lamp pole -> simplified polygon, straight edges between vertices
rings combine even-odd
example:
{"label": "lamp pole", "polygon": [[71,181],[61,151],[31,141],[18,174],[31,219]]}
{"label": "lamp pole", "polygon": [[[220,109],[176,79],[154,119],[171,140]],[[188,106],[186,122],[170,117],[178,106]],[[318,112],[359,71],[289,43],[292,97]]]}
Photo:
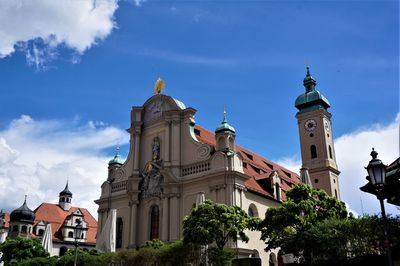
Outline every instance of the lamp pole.
{"label": "lamp pole", "polygon": [[384,198],[380,196],[378,196],[379,202],[380,200],[381,211],[383,223],[384,232],[385,240],[385,244],[387,251],[389,266],[393,266],[390,241],[388,229],[387,224],[387,219],[385,211],[384,202]]}
{"label": "lamp pole", "polygon": [[78,265],[77,264],[77,252],[79,244],[79,242],[78,242],[81,238],[82,228],[81,221],[79,220],[76,221],[77,224],[74,229],[75,237],[75,249],[74,262],[74,266]]}
{"label": "lamp pole", "polygon": [[369,163],[366,169],[369,175],[367,178],[373,186],[374,190],[373,192],[369,191],[371,193],[375,194],[380,202],[381,212],[383,224],[384,233],[385,241],[385,245],[387,252],[389,266],[393,266],[389,233],[387,223],[387,219],[384,204],[385,195],[386,179],[386,165],[383,164],[381,160],[377,158],[378,153],[373,148],[371,153],[372,159]]}

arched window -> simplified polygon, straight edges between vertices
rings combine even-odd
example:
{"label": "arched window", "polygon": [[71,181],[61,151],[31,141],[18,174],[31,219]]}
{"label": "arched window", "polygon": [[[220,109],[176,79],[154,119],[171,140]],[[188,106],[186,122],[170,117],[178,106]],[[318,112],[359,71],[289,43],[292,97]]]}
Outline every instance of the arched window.
{"label": "arched window", "polygon": [[13,233],[14,232],[17,232],[18,230],[18,226],[16,225],[15,224],[12,228]]}
{"label": "arched window", "polygon": [[42,236],[44,234],[44,230],[43,229],[39,229],[38,232],[38,236]]}
{"label": "arched window", "polygon": [[69,238],[73,238],[73,232],[71,230],[69,233],[68,231],[68,236]]}
{"label": "arched window", "polygon": [[23,233],[27,233],[27,226],[25,225],[24,224],[21,228],[21,232]]}
{"label": "arched window", "polygon": [[153,205],[151,208],[150,223],[150,240],[157,239],[159,238],[159,209],[157,205]]}
{"label": "arched window", "polygon": [[118,217],[116,223],[116,248],[121,248],[122,246],[123,227],[123,221],[121,217]]}
{"label": "arched window", "polygon": [[275,186],[276,198],[278,201],[281,200],[280,190],[279,183],[275,183]]}
{"label": "arched window", "polygon": [[63,196],[61,199],[61,202],[65,202],[65,198]]}
{"label": "arched window", "polygon": [[251,217],[258,217],[258,213],[257,208],[253,203],[251,204],[250,205],[248,209],[248,215]]}
{"label": "arched window", "polygon": [[311,145],[310,149],[311,153],[311,158],[314,159],[312,158],[317,158],[317,150],[315,145]]}
{"label": "arched window", "polygon": [[62,246],[61,248],[60,246],[59,252],[59,256],[62,256],[67,252],[68,248],[64,246]]}
{"label": "arched window", "polygon": [[254,213],[252,208],[250,206],[248,210],[248,214],[250,217],[254,217]]}
{"label": "arched window", "polygon": [[331,159],[333,159],[331,146],[329,145],[328,149],[329,147],[329,155]]}

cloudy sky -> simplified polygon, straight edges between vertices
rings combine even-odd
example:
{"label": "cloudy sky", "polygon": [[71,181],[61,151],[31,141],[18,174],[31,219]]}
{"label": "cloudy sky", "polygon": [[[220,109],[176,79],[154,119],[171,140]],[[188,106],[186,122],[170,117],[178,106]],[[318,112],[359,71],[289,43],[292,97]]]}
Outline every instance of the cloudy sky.
{"label": "cloudy sky", "polygon": [[[107,163],[119,144],[123,156],[127,156],[128,144],[129,111],[133,105],[141,105],[153,94],[152,87],[157,77],[162,77],[167,83],[165,92],[197,110],[196,122],[212,131],[219,122],[225,105],[230,123],[237,129],[237,143],[297,171],[300,164],[300,150],[294,101],[304,90],[302,82],[307,64],[318,83],[317,87],[330,101],[338,165],[341,172],[340,181],[342,199],[357,213],[378,213],[378,200],[358,190],[366,181],[364,168],[368,163],[373,146],[387,165],[399,156],[399,2],[394,0],[377,1],[234,1],[216,0],[212,1],[68,0],[1,0],[0,5],[0,203],[0,207],[9,211],[23,203],[23,194],[28,194],[28,205],[33,208],[43,201],[55,203],[68,178],[74,196],[73,204],[87,207],[96,218],[96,206],[92,201],[100,196],[100,185],[106,179]],[[399,214],[399,210],[387,204],[389,213]]]}

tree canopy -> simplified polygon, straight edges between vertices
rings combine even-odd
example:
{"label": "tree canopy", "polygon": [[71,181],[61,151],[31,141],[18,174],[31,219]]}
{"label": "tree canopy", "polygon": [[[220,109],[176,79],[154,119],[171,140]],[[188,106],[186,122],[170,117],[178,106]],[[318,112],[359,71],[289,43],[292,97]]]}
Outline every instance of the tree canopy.
{"label": "tree canopy", "polygon": [[267,246],[266,250],[277,248],[281,248],[286,253],[291,253],[298,255],[309,256],[311,251],[309,245],[311,243],[306,243],[310,235],[310,229],[320,222],[332,219],[344,219],[348,216],[344,203],[332,197],[330,197],[322,190],[312,188],[308,185],[298,184],[286,194],[287,200],[282,203],[280,207],[274,208],[270,208],[266,211],[265,218],[260,224],[259,228],[262,234],[261,238],[266,242]]}
{"label": "tree canopy", "polygon": [[11,260],[20,261],[31,258],[42,257],[49,257],[49,253],[45,250],[39,241],[25,238],[18,237],[14,239],[8,239],[4,242],[0,244],[0,251],[4,253],[2,259],[7,265]]}
{"label": "tree canopy", "polygon": [[246,212],[237,206],[228,206],[224,204],[213,203],[212,201],[207,200],[196,208],[194,208],[190,214],[183,220],[183,238],[184,242],[195,243],[195,244],[204,245],[215,243],[219,250],[223,250],[226,244],[230,240],[236,241],[239,239],[247,243],[250,238],[243,232],[250,227],[253,218],[248,216]]}

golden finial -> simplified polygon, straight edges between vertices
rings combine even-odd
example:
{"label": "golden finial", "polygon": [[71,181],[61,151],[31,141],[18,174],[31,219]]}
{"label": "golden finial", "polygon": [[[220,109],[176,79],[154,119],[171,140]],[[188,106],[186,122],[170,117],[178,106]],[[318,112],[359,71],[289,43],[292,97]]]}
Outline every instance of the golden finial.
{"label": "golden finial", "polygon": [[160,78],[159,77],[155,83],[154,88],[154,89],[155,94],[161,94],[165,86],[165,84],[164,80],[163,80]]}

